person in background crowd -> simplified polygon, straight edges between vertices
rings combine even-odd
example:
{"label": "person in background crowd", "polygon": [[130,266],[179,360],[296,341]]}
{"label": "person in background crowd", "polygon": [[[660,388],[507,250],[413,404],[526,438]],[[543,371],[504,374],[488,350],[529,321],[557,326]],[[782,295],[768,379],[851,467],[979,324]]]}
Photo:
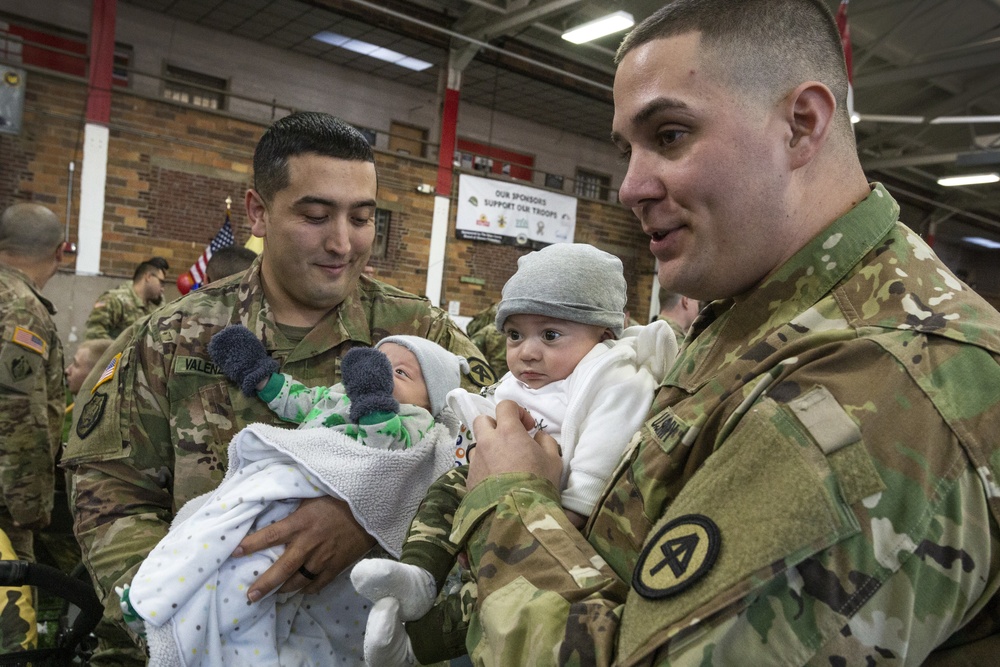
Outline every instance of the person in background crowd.
{"label": "person in background crowd", "polygon": [[819,0],[675,0],[630,32],[618,50],[612,138],[629,167],[618,194],[650,239],[663,287],[707,302],[644,422],[582,535],[575,530],[559,504],[560,459],[554,441],[528,435],[516,404],[501,403],[495,420],[477,419],[468,493],[455,516],[453,538],[465,548],[479,592],[467,643],[474,663],[498,665],[606,664],[636,665],[983,665],[996,663],[1000,615],[1000,314],[959,280],[899,217],[899,208],[882,185],[868,183],[859,161],[846,103],[848,82],[840,38],[826,2]]}
{"label": "person in background crowd", "polygon": [[[164,273],[165,276],[169,270],[169,262],[164,258],[159,256],[155,256],[148,259],[148,262],[161,269]],[[159,307],[163,302],[163,296],[161,292],[160,297],[154,300],[152,305]]]}
{"label": "person in background crowd", "polygon": [[700,305],[698,301],[674,292],[666,290],[660,290],[659,295],[660,310],[656,319],[665,320],[672,328],[679,343],[683,342],[687,331],[696,318],[700,309]]}
{"label": "person in background crowd", "polygon": [[[0,435],[0,529],[7,535],[18,560],[34,561],[34,533],[49,524],[53,504],[54,484],[54,458],[59,445],[65,402],[65,384],[62,346],[53,318],[55,308],[40,292],[58,269],[64,257],[63,232],[59,221],[49,209],[38,204],[23,203],[10,206],[0,214]],[[23,609],[34,608],[27,589],[11,589],[6,602],[17,604]],[[34,641],[34,618],[27,620],[28,646]]]}
{"label": "person in background crowd", "polygon": [[[308,386],[338,382],[341,356],[354,346],[370,347],[389,334],[424,336],[468,360],[473,371],[462,381],[470,389],[496,381],[474,346],[443,311],[422,298],[361,275],[373,244],[377,181],[373,151],[361,132],[328,114],[301,111],[276,121],[263,135],[254,153],[254,187],[246,193],[245,203],[253,234],[263,238],[263,252],[240,280],[211,283],[163,307],[116,342],[108,352],[116,362],[109,372],[91,375],[83,388],[89,400],[77,413],[63,463],[74,472],[75,529],[88,568],[105,606],[105,617],[98,629],[99,646],[91,665],[140,665],[146,660],[139,638],[124,626],[116,588],[130,582],[143,559],[166,534],[176,508],[217,487],[226,469],[228,443],[240,429],[254,421],[287,426],[260,400],[245,396],[221,374],[206,350],[214,333],[235,322],[250,328],[284,372]],[[290,516],[233,545],[237,556],[284,544],[284,552],[247,591],[250,604],[273,590],[316,593],[373,546],[374,540],[359,526],[345,503],[328,497],[305,500]]]}
{"label": "person in background crowd", "polygon": [[146,261],[139,264],[136,268],[131,282],[126,282],[102,294],[95,303],[86,323],[85,339],[115,339],[132,324],[155,309],[158,300],[162,299],[163,287],[166,278],[165,271],[152,262]]}
{"label": "person in background crowd", "polygon": [[502,377],[509,371],[506,359],[506,336],[495,327],[495,321],[498,304],[496,303],[477,313],[467,325],[466,330],[470,338],[483,354],[486,360],[490,365],[497,377]]}
{"label": "person in background crowd", "polygon": [[217,281],[237,273],[241,273],[247,270],[256,258],[257,254],[248,248],[237,246],[227,246],[215,251],[207,263],[206,270],[206,284]]}

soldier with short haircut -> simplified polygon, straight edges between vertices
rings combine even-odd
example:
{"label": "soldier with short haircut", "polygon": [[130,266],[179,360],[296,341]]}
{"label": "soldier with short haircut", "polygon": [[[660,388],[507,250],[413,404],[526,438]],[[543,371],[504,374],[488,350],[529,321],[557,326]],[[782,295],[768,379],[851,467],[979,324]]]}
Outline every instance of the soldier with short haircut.
{"label": "soldier with short haircut", "polygon": [[[264,239],[264,251],[240,279],[209,284],[163,307],[137,325],[111,348],[112,359],[102,373],[92,373],[83,389],[89,400],[78,412],[64,461],[74,470],[77,537],[107,613],[98,631],[102,645],[90,664],[144,664],[136,635],[127,635],[114,587],[130,582],[143,559],[167,532],[175,511],[191,499],[217,487],[226,471],[228,443],[241,428],[254,421],[287,426],[260,400],[243,395],[211,360],[206,347],[214,334],[234,322],[249,328],[286,373],[308,387],[340,380],[340,359],[351,347],[369,347],[391,334],[423,336],[468,359],[473,372],[462,380],[469,389],[496,381],[474,347],[446,314],[426,300],[361,275],[373,244],[377,181],[373,152],[360,131],[325,113],[300,112],[277,121],[263,135],[254,154],[254,185],[244,199],[253,234]],[[355,521],[346,503],[330,498],[306,499],[291,516],[250,536],[233,549],[246,554],[285,544],[284,554],[247,590],[249,604],[273,590],[317,592],[375,543]]]}
{"label": "soldier with short haircut", "polygon": [[[34,532],[49,524],[53,504],[54,484],[54,458],[59,446],[65,401],[62,345],[52,317],[56,309],[40,292],[57,270],[63,259],[63,235],[59,221],[49,209],[41,205],[23,203],[13,205],[0,214],[0,528],[8,537],[18,559],[34,561]],[[0,643],[5,649],[22,642],[14,634],[30,644],[35,636],[34,616],[22,623],[8,608],[0,617]],[[13,599],[29,589],[11,589],[4,601],[25,610],[32,609],[31,600]]]}
{"label": "soldier with short haircut", "polygon": [[496,422],[477,419],[468,494],[456,513],[454,537],[464,546],[479,589],[467,642],[474,663],[496,665],[996,665],[1000,614],[1000,314],[959,281],[920,238],[898,221],[899,208],[882,185],[869,184],[859,162],[846,106],[847,76],[838,31],[823,0],[676,0],[655,13],[626,37],[617,54],[613,140],[629,164],[619,197],[638,217],[667,289],[710,302],[691,327],[686,344],[658,391],[652,407],[581,536],[574,530],[558,502],[560,463],[555,443],[543,436],[529,437],[516,404],[499,404]]}
{"label": "soldier with short haircut", "polygon": [[683,343],[687,331],[698,315],[700,306],[698,301],[678,293],[662,289],[659,293],[660,309],[656,319],[666,321],[674,332],[678,343]]}
{"label": "soldier with short haircut", "polygon": [[256,253],[248,248],[236,246],[228,246],[216,250],[208,261],[206,267],[206,284],[220,280],[234,274],[243,272],[248,269],[256,257]]}
{"label": "soldier with short haircut", "polygon": [[159,262],[146,261],[139,264],[134,272],[132,281],[124,283],[102,294],[95,303],[86,323],[85,339],[115,339],[132,324],[155,309],[162,300],[165,272]]}

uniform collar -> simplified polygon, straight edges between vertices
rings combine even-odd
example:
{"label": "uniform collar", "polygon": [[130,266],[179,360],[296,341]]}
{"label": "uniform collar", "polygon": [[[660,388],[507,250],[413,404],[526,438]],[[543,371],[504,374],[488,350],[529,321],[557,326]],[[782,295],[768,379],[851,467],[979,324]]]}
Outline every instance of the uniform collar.
{"label": "uniform collar", "polygon": [[288,363],[305,359],[335,347],[349,340],[370,346],[372,342],[368,325],[371,300],[363,286],[371,284],[364,277],[360,278],[353,292],[339,305],[330,310],[297,345],[292,345],[276,326],[270,307],[266,300],[261,280],[261,260],[259,256],[244,274],[238,289],[238,304],[232,323],[242,323],[259,337],[269,351],[277,351]]}
{"label": "uniform collar", "polygon": [[[893,229],[899,216],[899,207],[881,184],[874,184],[869,195],[852,209],[829,225],[752,291],[739,300],[730,299],[711,303],[693,324],[689,335],[691,339],[709,336],[700,346],[693,339],[675,369],[690,368],[696,376],[708,368],[720,368],[749,353],[772,332],[815,304],[851,272],[854,267]],[[724,345],[718,345],[720,339],[726,340]]]}
{"label": "uniform collar", "polygon": [[22,271],[12,266],[5,264],[0,264],[0,270],[7,272],[24,283],[42,304],[51,315],[55,315],[57,311],[53,304],[41,294],[29,276]]}

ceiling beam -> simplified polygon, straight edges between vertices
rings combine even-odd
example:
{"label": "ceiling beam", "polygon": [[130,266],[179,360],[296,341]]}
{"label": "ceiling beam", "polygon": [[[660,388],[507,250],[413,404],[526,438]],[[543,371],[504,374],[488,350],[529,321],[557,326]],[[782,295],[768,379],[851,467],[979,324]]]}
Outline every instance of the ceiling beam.
{"label": "ceiling beam", "polygon": [[485,21],[481,20],[476,23],[461,21],[454,28],[459,31],[483,40],[489,40],[498,36],[517,32],[550,15],[577,4],[582,0],[549,0],[538,4],[534,4],[511,12],[500,18],[493,17]]}
{"label": "ceiling beam", "polygon": [[970,70],[1000,65],[1000,47],[989,52],[948,58],[932,62],[927,62],[901,67],[889,67],[869,74],[859,75],[854,78],[853,85],[856,90],[881,86],[920,79],[925,79]]}

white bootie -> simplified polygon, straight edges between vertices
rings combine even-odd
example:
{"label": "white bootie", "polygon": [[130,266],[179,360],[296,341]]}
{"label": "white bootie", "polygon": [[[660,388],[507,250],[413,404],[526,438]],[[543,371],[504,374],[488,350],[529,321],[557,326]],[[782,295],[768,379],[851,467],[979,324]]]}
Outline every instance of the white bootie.
{"label": "white bootie", "polygon": [[383,597],[375,603],[368,617],[364,642],[364,656],[367,667],[413,667],[417,663],[400,614],[399,601],[392,597]]}

